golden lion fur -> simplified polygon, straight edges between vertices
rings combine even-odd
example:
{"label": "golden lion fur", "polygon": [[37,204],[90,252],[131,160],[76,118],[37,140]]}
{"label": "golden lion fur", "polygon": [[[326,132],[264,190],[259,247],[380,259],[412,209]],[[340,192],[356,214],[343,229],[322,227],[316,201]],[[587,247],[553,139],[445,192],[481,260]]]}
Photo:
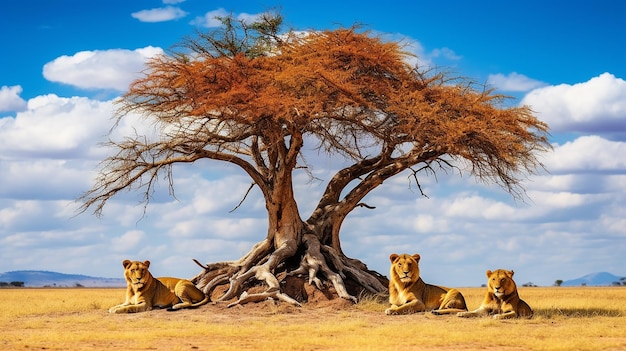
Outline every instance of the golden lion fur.
{"label": "golden lion fur", "polygon": [[494,319],[501,319],[519,317],[532,318],[533,312],[530,306],[519,297],[517,287],[513,279],[514,271],[499,269],[495,271],[487,270],[486,273],[488,280],[487,292],[480,307],[473,311],[457,313],[458,317],[470,317],[492,315]]}
{"label": "golden lion fur", "polygon": [[436,314],[447,314],[467,311],[465,300],[463,296],[458,290],[441,287],[424,283],[420,276],[419,262],[420,258],[419,254],[410,255],[408,254],[393,254],[389,256],[391,262],[389,288],[389,301],[391,305],[385,312],[388,315],[413,313],[427,311],[431,311]]}
{"label": "golden lion fur", "polygon": [[137,261],[124,260],[122,264],[124,268],[124,274],[127,284],[126,299],[124,303],[119,305],[114,306],[109,309],[109,313],[131,313],[148,311],[154,308],[170,308],[174,310],[191,307],[197,307],[209,302],[209,298],[190,281],[183,279],[167,277],[154,278],[149,271],[150,261],[141,262]]}

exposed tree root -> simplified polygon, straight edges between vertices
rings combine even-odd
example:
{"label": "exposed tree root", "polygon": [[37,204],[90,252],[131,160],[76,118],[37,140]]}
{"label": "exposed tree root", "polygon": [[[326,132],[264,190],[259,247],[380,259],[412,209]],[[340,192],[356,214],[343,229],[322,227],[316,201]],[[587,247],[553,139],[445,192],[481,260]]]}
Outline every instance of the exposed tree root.
{"label": "exposed tree root", "polygon": [[[315,286],[318,290],[323,291],[332,285],[338,297],[357,303],[358,299],[355,295],[349,293],[346,284],[346,279],[352,280],[365,291],[373,293],[379,293],[385,290],[385,286],[375,272],[369,272],[364,264],[357,260],[348,259],[329,246],[321,244],[317,237],[312,234],[304,234],[301,243],[303,250],[298,250],[294,241],[288,241],[284,243],[277,249],[273,251],[266,240],[255,245],[248,254],[236,261],[222,262],[204,265],[194,260],[204,270],[191,280],[209,296],[219,286],[229,285],[227,291],[216,299],[219,303],[237,298],[236,302],[231,302],[227,307],[272,299],[285,302],[300,307],[301,303],[281,290],[281,283],[277,276],[278,271],[287,273],[281,277],[304,275],[308,277],[308,284]],[[259,282],[266,286],[265,291],[252,293],[247,290],[253,286],[258,286]],[[293,257],[299,252],[302,256],[298,265],[294,266]],[[292,262],[290,266],[296,268],[290,271],[285,262]],[[281,268],[277,270],[280,264]]]}
{"label": "exposed tree root", "polygon": [[303,235],[303,241],[307,247],[307,250],[302,259],[299,267],[295,270],[289,273],[291,275],[308,273],[309,279],[309,284],[315,283],[318,289],[322,290],[322,281],[317,277],[317,273],[321,273],[327,277],[332,283],[339,297],[353,301],[355,303],[357,302],[357,298],[349,294],[346,289],[343,279],[345,279],[345,275],[340,274],[333,272],[327,264],[324,256],[321,250],[321,245],[318,239],[314,235],[308,234]]}
{"label": "exposed tree root", "polygon": [[269,291],[261,293],[253,294],[249,294],[246,292],[242,293],[239,299],[235,302],[231,303],[226,306],[229,308],[238,305],[242,305],[249,302],[258,302],[273,298],[274,299],[280,300],[294,305],[299,307],[303,306],[299,302],[285,294],[284,294],[279,291]]}
{"label": "exposed tree root", "polygon": [[342,259],[339,254],[330,246],[325,245],[321,248],[327,254],[324,256],[331,260],[333,264],[340,273],[342,278],[346,279],[345,273],[347,273],[367,291],[373,293],[379,293],[382,291],[387,289],[387,286],[383,285],[379,279],[370,272],[367,271],[367,268],[364,264],[357,260],[353,260],[343,257]]}

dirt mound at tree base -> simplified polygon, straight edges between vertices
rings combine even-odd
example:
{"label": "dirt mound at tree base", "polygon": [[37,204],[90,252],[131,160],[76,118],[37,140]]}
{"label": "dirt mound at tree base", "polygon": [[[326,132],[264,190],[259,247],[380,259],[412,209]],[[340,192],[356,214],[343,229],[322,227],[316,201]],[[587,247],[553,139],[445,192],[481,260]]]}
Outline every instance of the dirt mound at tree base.
{"label": "dirt mound at tree base", "polygon": [[[281,282],[281,292],[301,303],[305,303],[310,306],[323,307],[330,307],[340,309],[354,305],[353,302],[339,297],[335,289],[332,285],[328,286],[324,285],[320,290],[314,285],[308,283],[308,279],[302,276],[285,276]],[[358,284],[349,284],[350,280],[346,285],[350,293],[360,298],[372,294],[358,289]],[[228,285],[224,285],[216,288],[211,295],[211,301],[217,301],[228,290]],[[263,293],[268,287],[263,284],[247,287],[247,294]],[[277,306],[290,306],[287,303],[274,301]],[[237,298],[223,302],[231,303],[237,301]],[[249,303],[245,305],[252,305],[255,303]],[[286,308],[288,307],[281,307],[281,309]],[[265,303],[258,303],[265,305]]]}

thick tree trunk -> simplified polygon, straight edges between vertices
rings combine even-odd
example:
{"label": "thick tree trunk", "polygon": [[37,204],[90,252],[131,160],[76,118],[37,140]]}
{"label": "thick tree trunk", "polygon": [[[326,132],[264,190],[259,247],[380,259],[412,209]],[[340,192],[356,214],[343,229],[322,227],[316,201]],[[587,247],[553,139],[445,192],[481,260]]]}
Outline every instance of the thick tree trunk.
{"label": "thick tree trunk", "polygon": [[[254,246],[250,252],[237,261],[225,262],[203,265],[196,261],[204,270],[191,279],[197,286],[217,301],[230,302],[229,306],[265,300],[271,298],[299,305],[307,299],[301,295],[285,291],[286,281],[302,275],[308,284],[333,295],[354,302],[364,292],[377,294],[386,290],[386,278],[378,273],[369,271],[361,261],[347,258],[342,252],[339,239],[340,227],[348,213],[356,206],[356,202],[368,192],[369,187],[352,195],[349,201],[338,201],[342,190],[354,177],[355,171],[361,171],[361,167],[355,167],[335,177],[317,208],[306,223],[300,217],[292,186],[292,173],[301,139],[293,137],[288,148],[285,144],[269,156],[274,166],[271,178],[261,177],[264,172],[249,171],[264,194],[268,216],[268,230],[266,239]],[[213,297],[217,287],[222,287],[217,295]]]}

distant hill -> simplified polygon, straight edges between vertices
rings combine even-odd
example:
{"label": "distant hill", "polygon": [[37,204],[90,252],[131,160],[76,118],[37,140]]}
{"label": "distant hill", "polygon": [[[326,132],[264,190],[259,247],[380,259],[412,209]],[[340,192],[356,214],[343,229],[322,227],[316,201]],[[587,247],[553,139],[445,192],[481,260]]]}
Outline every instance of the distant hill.
{"label": "distant hill", "polygon": [[122,278],[108,278],[94,277],[82,275],[65,274],[61,273],[46,271],[12,271],[0,274],[0,282],[4,282],[8,283],[15,282],[24,282],[24,287],[75,287],[79,286],[88,287],[125,287],[127,282]]}
{"label": "distant hill", "polygon": [[576,279],[568,280],[564,281],[560,286],[579,286],[583,285],[590,286],[608,286],[613,285],[614,282],[621,282],[620,277],[607,272],[597,272],[595,273],[591,273]]}

